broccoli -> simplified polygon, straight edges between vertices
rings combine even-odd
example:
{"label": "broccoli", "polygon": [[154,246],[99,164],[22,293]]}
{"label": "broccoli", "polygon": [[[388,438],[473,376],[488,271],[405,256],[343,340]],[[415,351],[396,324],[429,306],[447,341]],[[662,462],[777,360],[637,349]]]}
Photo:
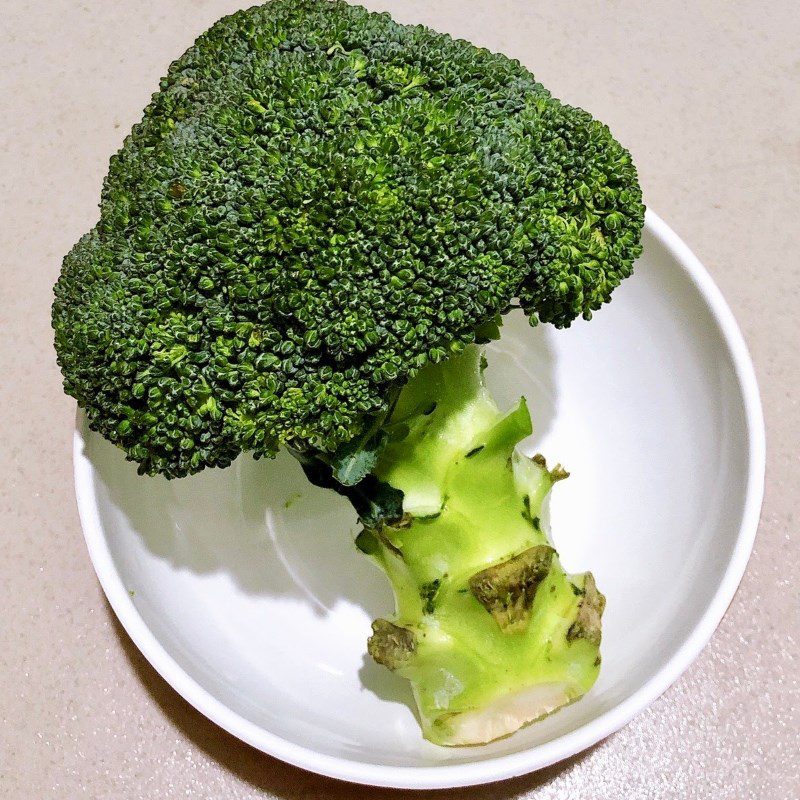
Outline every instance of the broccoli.
{"label": "broccoli", "polygon": [[99,221],[65,257],[51,313],[65,389],[84,410],[89,426],[121,448],[143,473],[178,477],[231,463],[242,451],[269,458],[284,446],[299,459],[312,483],[333,488],[351,501],[364,527],[355,543],[387,572],[398,598],[396,619],[376,621],[368,649],[374,658],[412,681],[426,737],[442,744],[476,743],[504,735],[582,695],[597,677],[603,598],[590,575],[566,575],[541,523],[543,501],[553,483],[567,474],[514,449],[532,428],[526,404],[501,415],[484,386],[481,345],[499,336],[502,315],[519,306],[531,321],[563,328],[601,308],[639,257],[644,211],[635,168],[627,151],[590,114],[555,100],[518,62],[422,27],[413,27],[335,0],[275,0],[221,19],[175,62],[110,165],[101,194]]}

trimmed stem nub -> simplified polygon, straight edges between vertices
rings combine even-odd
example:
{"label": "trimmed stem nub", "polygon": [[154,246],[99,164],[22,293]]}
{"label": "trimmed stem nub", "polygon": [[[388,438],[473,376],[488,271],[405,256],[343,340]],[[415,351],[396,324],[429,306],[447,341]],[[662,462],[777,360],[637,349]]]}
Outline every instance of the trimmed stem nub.
{"label": "trimmed stem nub", "polygon": [[469,587],[472,594],[492,616],[502,631],[507,634],[519,633],[526,629],[530,620],[531,610],[537,589],[549,571],[555,550],[547,545],[537,545],[503,562],[480,571],[469,580]]}
{"label": "trimmed stem nub", "polygon": [[368,641],[368,653],[376,662],[385,666],[394,671],[401,668],[410,661],[416,651],[416,638],[413,631],[380,618],[371,623],[373,632]]}

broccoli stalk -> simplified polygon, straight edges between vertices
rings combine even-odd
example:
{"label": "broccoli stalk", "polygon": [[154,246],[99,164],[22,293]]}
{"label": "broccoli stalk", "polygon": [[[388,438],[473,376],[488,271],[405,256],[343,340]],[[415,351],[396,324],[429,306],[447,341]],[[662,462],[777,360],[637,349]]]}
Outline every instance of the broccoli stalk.
{"label": "broccoli stalk", "polygon": [[[426,738],[443,745],[477,744],[504,736],[582,696],[593,684],[599,671],[600,619],[605,603],[590,574],[567,575],[542,526],[542,506],[554,483],[568,475],[559,465],[550,471],[543,457],[522,455],[515,446],[531,432],[531,420],[524,398],[509,413],[501,413],[484,385],[481,348],[473,344],[446,362],[424,368],[401,392],[392,412],[376,432],[360,452],[361,466],[374,460],[371,474],[349,488],[334,480],[327,484],[350,496],[367,517],[355,544],[384,570],[392,584],[396,600],[396,618],[375,620],[367,648],[374,659],[411,681]],[[353,451],[331,461],[335,471],[357,468]]]}

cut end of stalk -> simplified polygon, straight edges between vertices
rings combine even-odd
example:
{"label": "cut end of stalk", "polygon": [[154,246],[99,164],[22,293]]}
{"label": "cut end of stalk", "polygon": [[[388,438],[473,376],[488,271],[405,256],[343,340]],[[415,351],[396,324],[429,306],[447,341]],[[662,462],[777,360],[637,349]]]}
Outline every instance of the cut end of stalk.
{"label": "cut end of stalk", "polygon": [[553,682],[536,685],[500,698],[486,707],[443,717],[435,723],[428,737],[437,744],[448,746],[481,745],[509,735],[524,726],[547,716],[580,696],[565,682]]}

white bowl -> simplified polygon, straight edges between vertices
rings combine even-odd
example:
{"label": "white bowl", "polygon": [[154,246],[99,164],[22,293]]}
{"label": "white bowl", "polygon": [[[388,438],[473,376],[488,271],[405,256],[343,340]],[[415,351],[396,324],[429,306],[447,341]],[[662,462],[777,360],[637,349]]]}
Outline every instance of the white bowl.
{"label": "white bowl", "polygon": [[445,749],[422,740],[405,682],[371,661],[364,650],[372,618],[392,612],[392,598],[386,579],[352,545],[357,522],[347,503],[332,493],[309,486],[291,456],[261,463],[243,456],[228,470],[212,470],[181,481],[140,478],[119,451],[79,423],[75,436],[75,480],[81,519],[92,561],[110,603],[129,635],[161,675],[191,704],[228,731],[261,750],[300,767],[337,778],[374,785],[413,788],[455,787],[493,781],[536,770],[580,751],[620,728],[674,682],[706,644],[731,600],[745,568],[757,526],[764,479],[764,428],[756,381],[743,339],[720,293],[695,256],[656,215],[648,211],[643,255],[633,276],[591,323],[579,322],[571,330],[530,329],[522,317],[508,318],[502,340],[490,348],[488,379],[501,405],[510,405],[523,393],[530,401],[536,432],[527,446],[567,465],[573,476],[555,489],[551,510],[554,539],[568,570],[592,569],[607,600],[603,637],[603,668],[595,688],[579,702],[503,740],[481,747]]}

